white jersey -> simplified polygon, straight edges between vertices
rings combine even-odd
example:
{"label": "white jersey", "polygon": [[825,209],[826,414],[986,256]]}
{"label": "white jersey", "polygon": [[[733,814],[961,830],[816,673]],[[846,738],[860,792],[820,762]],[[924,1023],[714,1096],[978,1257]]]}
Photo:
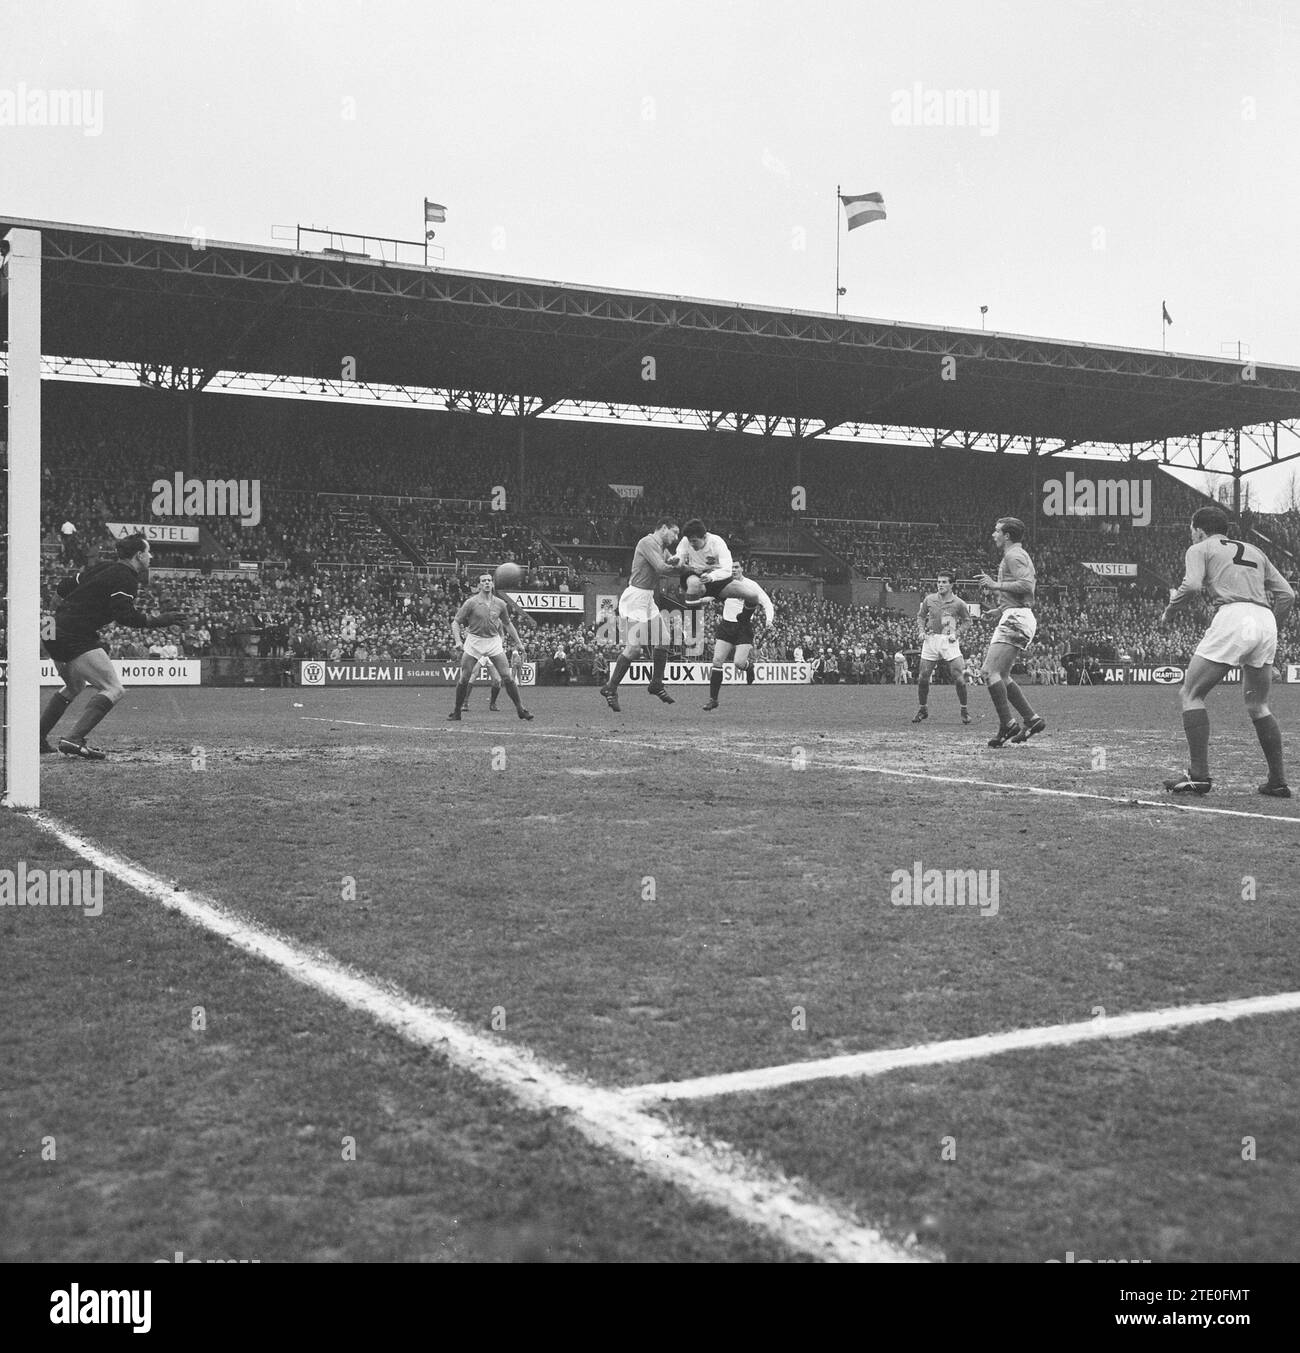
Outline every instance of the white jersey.
{"label": "white jersey", "polygon": [[[746,606],[750,604],[745,599],[736,597],[728,597],[723,599],[722,620],[733,622],[739,620]],[[775,621],[774,603],[762,587],[755,583],[759,594],[758,605],[763,608],[767,623],[770,627]]]}
{"label": "white jersey", "polygon": [[733,561],[729,547],[721,537],[712,533],[707,533],[702,549],[695,549],[687,539],[683,538],[678,547],[677,556],[681,565],[698,570],[707,581],[714,581],[732,576]]}

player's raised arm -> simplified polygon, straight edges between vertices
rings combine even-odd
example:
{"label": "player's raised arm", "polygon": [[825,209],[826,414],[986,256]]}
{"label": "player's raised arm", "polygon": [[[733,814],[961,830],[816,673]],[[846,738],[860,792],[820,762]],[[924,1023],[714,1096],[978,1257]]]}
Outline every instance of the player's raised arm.
{"label": "player's raised arm", "polygon": [[716,548],[717,560],[716,569],[723,569],[730,573],[733,568],[733,557],[728,544],[719,536],[714,535],[711,539]]}
{"label": "player's raised arm", "polygon": [[1185,571],[1183,580],[1179,587],[1172,591],[1164,614],[1167,615],[1191,602],[1193,598],[1201,593],[1205,579],[1206,551],[1203,547],[1205,541],[1200,541],[1188,547],[1185,557]]}
{"label": "player's raised arm", "polygon": [[1294,590],[1286,579],[1266,557],[1264,585],[1267,596],[1274,611],[1279,629],[1283,624],[1294,606],[1296,595]]}

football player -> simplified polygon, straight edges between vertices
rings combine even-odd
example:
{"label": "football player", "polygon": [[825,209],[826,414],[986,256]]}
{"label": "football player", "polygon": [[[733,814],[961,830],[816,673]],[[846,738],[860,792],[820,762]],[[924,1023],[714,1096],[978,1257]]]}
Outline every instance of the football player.
{"label": "football player", "polygon": [[626,631],[625,645],[606,684],[598,688],[611,709],[619,712],[618,688],[629,667],[648,646],[652,652],[652,676],[646,690],[666,704],[676,703],[663,686],[672,624],[663,608],[665,601],[660,586],[662,579],[679,574],[679,564],[670,552],[678,541],[679,529],[673,518],[660,518],[653,531],[641,539],[635,548],[629,584],[618,600],[619,625]]}
{"label": "football player", "polygon": [[[509,639],[503,624],[498,620],[498,630],[506,644],[506,650],[510,673],[517,687],[519,686],[524,653],[521,647]],[[490,687],[489,712],[498,711],[498,699],[502,686],[502,678],[495,666],[489,663]],[[525,621],[526,615],[507,593],[499,593],[500,599],[505,602],[508,616],[520,628]],[[473,686],[473,678],[462,706],[463,711],[469,709]]]}
{"label": "football player", "polygon": [[[502,636],[503,630],[517,647],[522,645],[510,616],[506,601],[494,595],[493,577],[489,572],[479,576],[477,592],[467,598],[451,622],[455,643],[464,645],[460,676],[456,686],[455,707],[447,718],[459,721],[473,675],[480,662],[486,659],[496,670],[521,719],[531,721],[534,716],[523,706],[519,690],[508,669]],[[462,642],[461,623],[466,624],[468,631]]]}
{"label": "football player", "polygon": [[[743,571],[737,576],[733,571],[733,560],[727,543],[719,536],[708,531],[701,518],[692,518],[685,524],[676,557],[685,577],[687,592],[684,604],[694,609],[709,600],[739,599],[744,603],[762,605],[761,596],[765,596],[758,584],[744,576]],[[772,606],[769,598],[765,610]],[[768,624],[773,616],[769,613]]]}
{"label": "football player", "polygon": [[125,691],[97,631],[110,623],[136,628],[163,628],[187,623],[186,614],[178,611],[146,616],[133,605],[149,569],[152,554],[147,538],[139,532],[116,542],[116,560],[101,560],[60,581],[55,590],[63,600],[55,612],[55,636],[44,641],[45,652],[54,663],[64,684],[48,701],[40,720],[41,754],[55,752],[47,737],[81,691],[88,687],[95,689],[69,736],[59,739],[58,752],[90,760],[106,760],[105,752],[87,746],[87,734],[109,713]]}
{"label": "football player", "polygon": [[912,721],[918,723],[928,718],[928,697],[931,674],[936,663],[942,661],[946,663],[957,692],[962,724],[969,724],[964,660],[958,636],[970,625],[970,613],[966,603],[953,591],[954,575],[946,571],[937,575],[937,591],[924,597],[918,615],[918,628],[922,641],[918,685],[918,710]]}
{"label": "football player", "polygon": [[[978,579],[980,585],[998,592],[999,607],[993,611],[997,624],[986,653],[983,669],[990,694],[999,718],[999,730],[987,745],[998,748],[1009,742],[1022,743],[1045,730],[1046,722],[1035,714],[1023,692],[1010,675],[1015,659],[1029,648],[1036,634],[1037,621],[1032,608],[1035,596],[1036,576],[1032,561],[1020,542],[1025,534],[1025,524],[1016,517],[1001,517],[996,524],[991,538],[1002,554],[997,580],[982,572]],[[1023,726],[1012,715],[1012,705],[1024,720]]]}
{"label": "football player", "polygon": [[1163,781],[1167,792],[1206,795],[1212,786],[1208,765],[1209,719],[1205,698],[1234,666],[1241,666],[1244,700],[1268,767],[1268,778],[1257,792],[1270,797],[1291,798],[1285,778],[1281,732],[1267,705],[1279,628],[1294,604],[1296,592],[1257,546],[1228,537],[1229,519],[1220,508],[1205,506],[1191,517],[1192,544],[1185,553],[1185,576],[1160,618],[1165,623],[1200,592],[1207,596],[1215,608],[1214,617],[1187,668],[1181,692],[1183,726],[1189,748],[1190,765],[1185,774]]}
{"label": "football player", "polygon": [[[753,684],[755,676],[752,658],[755,639],[753,631],[753,617],[761,604],[770,625],[775,607],[764,590],[758,587],[759,601],[746,602],[737,597],[729,597],[724,601],[722,618],[715,629],[715,644],[710,676],[710,698],[703,708],[707,711],[718,708],[725,663],[734,660],[737,671],[745,671],[747,684]],[[737,579],[745,577],[740,563],[732,563],[732,576]]]}

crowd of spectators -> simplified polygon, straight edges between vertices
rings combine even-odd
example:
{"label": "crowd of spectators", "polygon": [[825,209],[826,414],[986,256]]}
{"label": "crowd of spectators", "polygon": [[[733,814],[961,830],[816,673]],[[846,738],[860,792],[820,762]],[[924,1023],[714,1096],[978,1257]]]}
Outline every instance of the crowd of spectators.
{"label": "crowd of spectators", "polygon": [[[482,564],[512,560],[524,566],[528,590],[580,590],[584,573],[625,578],[631,549],[660,513],[703,515],[759,578],[845,579],[844,565],[888,580],[894,591],[928,590],[941,566],[968,575],[992,565],[989,531],[997,516],[1012,511],[1030,521],[1037,507],[1027,458],[941,450],[804,444],[745,436],[551,421],[530,424],[524,469],[511,421],[217,397],[202,398],[190,433],[182,402],[151,392],[54,385],[47,400],[42,522],[51,574],[111,547],[106,522],[150,520],[153,482],[185,477],[260,480],[262,517],[254,527],[229,518],[201,518],[199,549],[156,549],[155,564],[187,569],[183,576],[156,576],[143,603],[192,615],[189,629],[172,635],[109,631],[109,643],[121,657],[173,643],[183,655],[413,659],[451,657],[450,618]],[[1165,588],[1179,579],[1193,492],[1152,469],[1156,513],[1150,527],[1101,530],[1096,519],[1064,519],[1034,532],[1033,551],[1044,602],[1035,660],[1050,680],[1067,652],[1159,663],[1184,663],[1204,626],[1200,615],[1157,629]],[[822,593],[768,588],[779,596],[777,624],[762,638],[762,656],[790,660],[796,651],[854,680],[892,679],[894,654],[917,649],[914,616],[829,601]],[[537,652],[564,647],[564,667],[580,674],[604,655],[594,630],[537,632]],[[1286,550],[1300,550],[1300,512],[1244,522],[1270,537],[1283,572],[1295,572]],[[1081,567],[1084,560],[1138,564],[1137,581],[1102,580]],[[1093,462],[1053,460],[1052,472],[1121,473]],[[977,624],[965,644],[977,659],[988,634]],[[804,513],[791,513],[792,474],[806,498]],[[224,576],[240,561],[259,565],[251,576]]]}

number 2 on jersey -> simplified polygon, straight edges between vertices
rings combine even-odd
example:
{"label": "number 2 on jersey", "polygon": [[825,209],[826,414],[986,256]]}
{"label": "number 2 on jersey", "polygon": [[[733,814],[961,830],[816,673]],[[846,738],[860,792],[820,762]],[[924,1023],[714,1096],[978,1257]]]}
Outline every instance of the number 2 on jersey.
{"label": "number 2 on jersey", "polygon": [[1258,563],[1244,558],[1245,543],[1224,537],[1222,540],[1225,545],[1236,545],[1236,552],[1231,562],[1235,565],[1252,568],[1258,568]]}

